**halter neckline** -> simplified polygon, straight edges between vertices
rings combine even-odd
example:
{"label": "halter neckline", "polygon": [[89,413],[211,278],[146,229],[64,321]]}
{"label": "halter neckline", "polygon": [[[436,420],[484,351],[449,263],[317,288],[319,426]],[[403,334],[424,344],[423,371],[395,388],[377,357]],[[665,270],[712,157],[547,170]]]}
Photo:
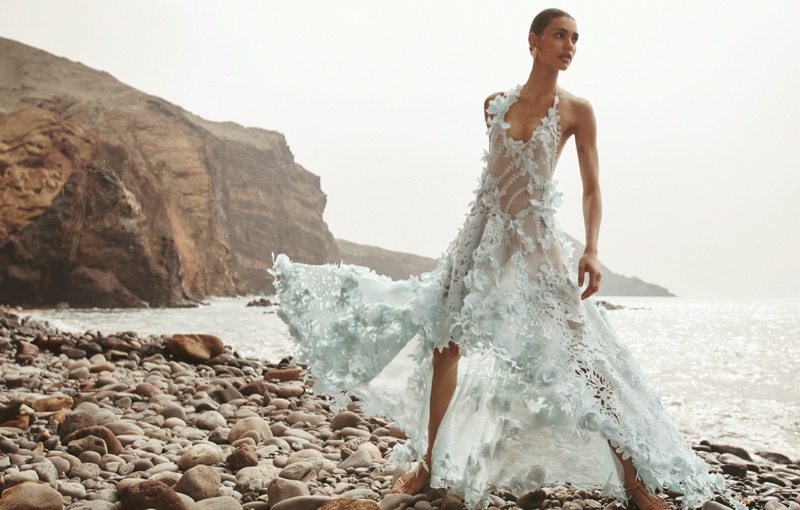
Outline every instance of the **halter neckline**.
{"label": "halter neckline", "polygon": [[[525,145],[531,142],[536,136],[539,131],[545,128],[545,127],[552,116],[558,116],[557,106],[559,102],[558,91],[554,97],[553,105],[547,110],[547,113],[533,130],[530,137],[525,141],[515,139],[507,135],[508,128],[504,128],[502,131],[502,136],[511,142]],[[517,101],[522,85],[517,85],[513,90],[506,94],[508,99],[503,116],[504,119],[511,106]]]}

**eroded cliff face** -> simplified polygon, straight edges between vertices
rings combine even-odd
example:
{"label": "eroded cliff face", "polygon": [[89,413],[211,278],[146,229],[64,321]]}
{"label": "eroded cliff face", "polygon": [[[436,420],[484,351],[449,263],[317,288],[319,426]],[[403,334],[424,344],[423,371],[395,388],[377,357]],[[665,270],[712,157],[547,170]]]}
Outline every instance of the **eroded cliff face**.
{"label": "eroded cliff face", "polygon": [[151,181],[124,148],[101,142],[97,137],[51,112],[36,107],[18,111],[0,120],[0,221],[3,227],[0,243],[0,302],[29,304],[67,302],[75,306],[124,307],[182,303],[186,297],[182,287],[181,267],[166,217],[164,204]]}
{"label": "eroded cliff face", "polygon": [[[0,37],[0,266],[0,302],[19,304],[50,304],[65,300],[74,305],[107,306],[111,295],[121,296],[116,305],[170,306],[212,295],[231,295],[248,291],[269,292],[272,284],[264,269],[271,266],[271,252],[284,252],[300,262],[319,263],[339,259],[338,249],[322,217],[326,199],[320,188],[319,178],[296,164],[283,136],[277,132],[206,121],[174,105],[121,84],[110,75]],[[100,299],[87,297],[105,288]]]}

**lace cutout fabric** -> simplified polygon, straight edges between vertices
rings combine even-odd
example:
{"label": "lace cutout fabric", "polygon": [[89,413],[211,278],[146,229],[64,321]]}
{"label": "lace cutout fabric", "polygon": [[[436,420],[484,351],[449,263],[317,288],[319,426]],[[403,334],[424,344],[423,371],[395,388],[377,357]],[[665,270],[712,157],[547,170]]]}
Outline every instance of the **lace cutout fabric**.
{"label": "lace cutout fabric", "polygon": [[632,461],[648,490],[667,488],[682,493],[683,509],[698,507],[723,490],[732,505],[742,508],[725,489],[722,475],[709,473],[707,464],[694,453],[669,417],[658,394],[611,327],[604,311],[591,300],[583,301],[570,264],[571,248],[554,217],[560,198],[553,176],[560,134],[557,98],[527,142],[507,137],[506,111],[517,100],[520,85],[489,102],[489,141],[479,185],[464,224],[432,272],[397,282],[362,267],[347,264],[316,266],[291,262],[284,254],[276,257],[272,271],[281,305],[280,314],[291,330],[299,348],[297,360],[307,365],[316,378],[315,392],[330,395],[340,407],[354,394],[367,412],[389,417],[409,438],[393,450],[392,461],[416,461],[426,451],[433,350],[455,342],[461,353],[456,390],[439,430],[432,458],[432,486],[450,486],[471,509],[488,507],[490,492],[503,487],[519,495],[541,486],[568,483],[576,487],[601,487],[604,493],[624,500],[620,468],[607,442]]}

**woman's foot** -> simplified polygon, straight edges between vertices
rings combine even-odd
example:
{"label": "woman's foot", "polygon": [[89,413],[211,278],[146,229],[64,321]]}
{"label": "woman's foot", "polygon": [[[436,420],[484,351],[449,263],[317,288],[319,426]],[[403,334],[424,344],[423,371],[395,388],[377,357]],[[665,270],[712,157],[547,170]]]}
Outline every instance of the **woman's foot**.
{"label": "woman's foot", "polygon": [[624,487],[630,504],[632,501],[634,507],[640,510],[671,510],[671,508],[665,500],[657,496],[651,495],[646,489],[644,485],[641,481],[637,480],[633,485]]}
{"label": "woman's foot", "polygon": [[430,480],[430,467],[427,458],[423,456],[423,461],[420,461],[415,468],[402,475],[394,484],[390,493],[400,493],[404,494],[415,495],[423,490]]}

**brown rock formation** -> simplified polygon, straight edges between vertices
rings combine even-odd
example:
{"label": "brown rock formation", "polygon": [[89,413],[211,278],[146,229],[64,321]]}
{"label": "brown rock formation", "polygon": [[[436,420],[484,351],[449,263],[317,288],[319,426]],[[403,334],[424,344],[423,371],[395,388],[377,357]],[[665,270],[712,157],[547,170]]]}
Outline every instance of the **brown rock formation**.
{"label": "brown rock formation", "polygon": [[327,199],[320,189],[319,178],[296,164],[283,136],[276,132],[206,121],[174,105],[121,84],[110,75],[0,37],[0,303],[51,304],[65,300],[76,306],[174,305],[212,295],[231,295],[245,291],[270,292],[272,283],[264,270],[271,266],[271,252],[284,252],[300,262],[320,263],[339,258],[338,249],[321,216]]}

